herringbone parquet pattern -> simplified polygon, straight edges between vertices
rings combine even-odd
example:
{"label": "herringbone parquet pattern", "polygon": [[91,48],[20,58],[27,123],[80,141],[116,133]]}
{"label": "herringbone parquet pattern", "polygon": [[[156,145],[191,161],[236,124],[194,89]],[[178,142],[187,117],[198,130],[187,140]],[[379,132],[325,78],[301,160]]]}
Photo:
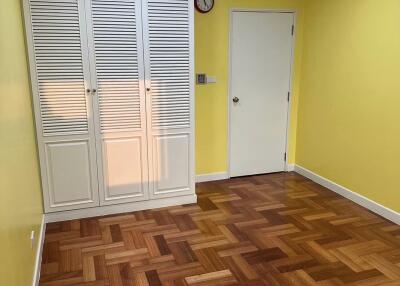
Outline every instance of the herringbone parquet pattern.
{"label": "herringbone parquet pattern", "polygon": [[41,286],[82,285],[90,286],[177,285],[382,285],[400,285],[400,227],[382,218],[320,186],[294,173],[284,173],[197,184],[198,203],[190,205],[50,224],[47,228],[42,264]]}

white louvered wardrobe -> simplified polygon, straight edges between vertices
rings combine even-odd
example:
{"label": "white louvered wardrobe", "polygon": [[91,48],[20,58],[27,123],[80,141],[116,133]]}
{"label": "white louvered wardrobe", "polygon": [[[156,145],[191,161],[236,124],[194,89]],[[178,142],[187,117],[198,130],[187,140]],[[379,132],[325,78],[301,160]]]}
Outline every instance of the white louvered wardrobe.
{"label": "white louvered wardrobe", "polygon": [[49,221],[69,219],[196,202],[194,179],[194,133],[193,4],[191,0],[24,0],[25,22],[30,63],[32,88],[41,170],[44,205]]}

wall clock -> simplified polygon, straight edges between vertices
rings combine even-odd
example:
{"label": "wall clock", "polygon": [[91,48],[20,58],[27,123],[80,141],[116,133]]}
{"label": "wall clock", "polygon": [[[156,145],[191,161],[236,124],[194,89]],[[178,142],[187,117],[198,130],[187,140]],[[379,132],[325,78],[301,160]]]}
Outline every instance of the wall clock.
{"label": "wall clock", "polygon": [[214,0],[194,0],[196,9],[201,13],[207,13],[211,11],[214,5]]}

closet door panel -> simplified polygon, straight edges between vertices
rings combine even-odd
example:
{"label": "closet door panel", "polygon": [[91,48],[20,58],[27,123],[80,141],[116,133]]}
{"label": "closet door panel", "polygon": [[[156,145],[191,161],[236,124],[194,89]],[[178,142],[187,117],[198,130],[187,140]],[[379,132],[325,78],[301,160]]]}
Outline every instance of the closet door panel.
{"label": "closet door panel", "polygon": [[155,164],[154,196],[162,196],[177,195],[190,191],[190,176],[189,172],[190,168],[190,158],[189,154],[190,138],[189,134],[181,133],[183,134],[171,134],[155,135],[153,139],[153,159]]}
{"label": "closet door panel", "polygon": [[97,173],[93,120],[91,96],[86,91],[90,84],[89,61],[87,54],[87,39],[85,23],[85,11],[81,0],[77,0],[24,0],[27,37],[31,70],[31,76],[40,158],[45,211],[49,212],[89,207],[99,205],[98,196]]}
{"label": "closet door panel", "polygon": [[142,177],[143,159],[143,145],[141,137],[133,138],[128,137],[124,138],[107,138],[103,140],[103,147],[104,169],[105,181],[107,186],[114,186],[106,188],[105,199],[107,200],[120,199],[128,199],[143,196],[144,180]]}
{"label": "closet door panel", "polygon": [[145,40],[146,84],[148,89],[147,96],[149,151],[151,191],[151,196],[155,198],[190,194],[194,194],[194,145],[193,134],[194,128],[193,119],[193,1],[183,0],[144,0],[144,10]]}
{"label": "closet door panel", "polygon": [[56,142],[46,144],[46,158],[49,177],[48,181],[50,204],[52,208],[73,206],[79,204],[90,203],[94,201],[93,193],[97,192],[92,185],[92,177],[96,174],[96,170],[92,170],[90,159],[91,155],[88,141],[79,141]]}
{"label": "closet door panel", "polygon": [[89,48],[92,52],[91,64],[92,72],[92,84],[97,87],[94,108],[97,112],[96,125],[98,147],[98,164],[103,167],[99,169],[100,187],[100,197],[102,205],[143,200],[148,198],[147,144],[146,131],[144,77],[141,14],[141,0],[91,0],[88,9],[89,28],[91,32],[89,36]]}

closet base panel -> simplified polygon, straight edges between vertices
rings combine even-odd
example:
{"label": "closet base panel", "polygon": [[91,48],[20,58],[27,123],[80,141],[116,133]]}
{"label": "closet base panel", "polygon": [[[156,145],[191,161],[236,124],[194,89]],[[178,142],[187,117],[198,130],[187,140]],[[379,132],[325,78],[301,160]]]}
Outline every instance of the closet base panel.
{"label": "closet base panel", "polygon": [[45,216],[46,223],[62,221],[84,218],[101,216],[114,214],[131,212],[143,210],[174,206],[195,203],[197,202],[197,195],[193,194],[183,196],[150,200],[128,203],[96,207],[75,210],[55,212],[51,213],[46,213]]}

